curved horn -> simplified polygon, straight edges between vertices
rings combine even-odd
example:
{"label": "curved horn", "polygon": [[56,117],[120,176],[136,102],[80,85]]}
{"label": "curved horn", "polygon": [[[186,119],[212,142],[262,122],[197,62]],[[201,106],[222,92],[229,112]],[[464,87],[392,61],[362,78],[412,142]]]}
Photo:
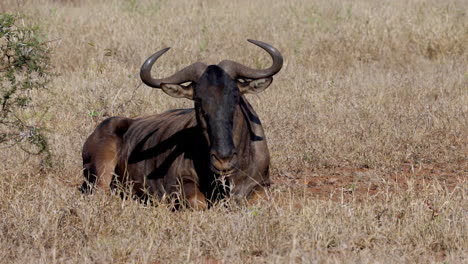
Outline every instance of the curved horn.
{"label": "curved horn", "polygon": [[161,88],[161,84],[179,84],[190,81],[197,81],[200,75],[202,74],[206,67],[206,64],[199,62],[197,62],[182,69],[171,76],[166,78],[160,79],[156,79],[151,76],[151,70],[153,65],[157,59],[170,49],[169,47],[159,51],[155,53],[146,60],[141,67],[140,72],[140,77],[143,82],[147,85],[154,88]]}
{"label": "curved horn", "polygon": [[248,39],[248,41],[260,47],[269,53],[272,58],[273,62],[272,66],[266,69],[253,69],[239,63],[233,61],[227,60],[222,61],[218,65],[234,78],[238,78],[240,77],[252,79],[257,79],[270,77],[279,72],[282,67],[283,63],[283,58],[281,54],[277,49],[270,45],[266,43],[259,41]]}

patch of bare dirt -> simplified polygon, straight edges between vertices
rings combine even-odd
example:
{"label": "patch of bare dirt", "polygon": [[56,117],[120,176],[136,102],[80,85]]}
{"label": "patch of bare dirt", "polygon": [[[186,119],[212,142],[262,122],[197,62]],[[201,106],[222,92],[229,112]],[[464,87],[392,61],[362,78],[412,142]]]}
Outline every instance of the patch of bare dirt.
{"label": "patch of bare dirt", "polygon": [[274,188],[284,188],[296,191],[306,191],[306,195],[312,197],[319,199],[336,199],[346,197],[351,197],[359,201],[382,192],[397,192],[411,188],[418,190],[430,187],[436,185],[451,191],[458,186],[467,182],[468,176],[468,162],[461,162],[457,164],[431,164],[417,165],[405,164],[400,169],[396,170],[344,167],[313,169],[307,169],[294,175],[290,173],[273,173],[272,178]]}

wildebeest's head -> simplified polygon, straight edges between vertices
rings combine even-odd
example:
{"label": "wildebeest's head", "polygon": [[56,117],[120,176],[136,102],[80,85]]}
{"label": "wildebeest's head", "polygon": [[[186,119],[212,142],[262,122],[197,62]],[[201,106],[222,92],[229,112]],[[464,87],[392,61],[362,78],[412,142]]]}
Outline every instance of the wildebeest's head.
{"label": "wildebeest's head", "polygon": [[163,49],[154,54],[145,61],[141,68],[140,75],[143,82],[149,86],[161,89],[170,96],[194,100],[198,123],[201,128],[210,148],[210,168],[214,173],[225,175],[235,173],[238,160],[234,137],[237,130],[236,114],[241,94],[248,93],[259,93],[268,87],[272,81],[272,76],[282,68],[283,58],[277,49],[266,43],[253,40],[248,41],[266,50],[273,59],[273,65],[267,69],[253,69],[233,61],[225,60],[216,65],[208,65],[198,62],[186,67],[169,77],[161,79],[151,78],[151,69],[155,61],[170,48]]}

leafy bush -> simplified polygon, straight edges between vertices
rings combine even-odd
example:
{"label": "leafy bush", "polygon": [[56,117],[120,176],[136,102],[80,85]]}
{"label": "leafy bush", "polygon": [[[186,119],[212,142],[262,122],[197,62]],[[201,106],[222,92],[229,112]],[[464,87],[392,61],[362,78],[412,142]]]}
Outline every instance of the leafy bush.
{"label": "leafy bush", "polygon": [[23,150],[30,154],[45,154],[47,164],[50,164],[50,153],[46,137],[44,135],[44,129],[33,116],[37,115],[32,108],[34,90],[46,90],[49,82],[52,75],[50,63],[50,57],[51,51],[39,37],[40,32],[38,27],[28,26],[24,25],[24,21],[19,15],[7,14],[0,14],[0,87],[1,91],[0,106],[0,147],[18,146]]}

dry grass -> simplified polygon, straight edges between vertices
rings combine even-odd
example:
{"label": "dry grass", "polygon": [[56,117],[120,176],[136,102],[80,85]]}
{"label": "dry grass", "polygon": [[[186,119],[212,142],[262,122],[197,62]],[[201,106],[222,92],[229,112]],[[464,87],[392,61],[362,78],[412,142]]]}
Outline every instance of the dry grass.
{"label": "dry grass", "polygon": [[[0,2],[0,12],[20,12],[27,15],[28,20],[41,26],[54,49],[53,63],[59,74],[50,85],[50,93],[37,95],[37,105],[28,115],[41,117],[48,126],[55,167],[50,170],[40,170],[39,161],[13,149],[2,149],[0,155],[3,166],[0,170],[0,258],[2,263],[244,263],[248,262],[265,263],[393,263],[436,262],[459,263],[467,261],[468,235],[467,179],[468,171],[468,27],[467,0],[329,1],[179,1],[5,0]],[[174,48],[160,60],[156,73],[161,77],[197,60],[214,64],[223,59],[231,59],[256,67],[269,65],[269,57],[247,42],[246,37],[266,41],[277,47],[285,56],[285,65],[270,89],[257,96],[248,97],[264,123],[272,157],[273,199],[257,206],[240,208],[230,205],[202,212],[171,212],[163,207],[147,207],[136,202],[98,195],[83,197],[75,188],[81,180],[81,146],[98,121],[113,115],[132,116],[192,105],[187,101],[174,99],[140,84],[138,70],[143,60],[153,52],[167,46]]]}

